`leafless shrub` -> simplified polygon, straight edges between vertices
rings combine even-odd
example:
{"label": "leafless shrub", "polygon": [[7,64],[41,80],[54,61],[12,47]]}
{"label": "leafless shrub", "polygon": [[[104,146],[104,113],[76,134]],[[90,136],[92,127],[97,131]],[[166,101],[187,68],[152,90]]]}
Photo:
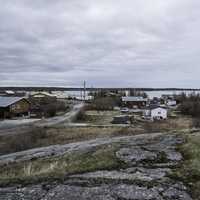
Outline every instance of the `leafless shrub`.
{"label": "leafless shrub", "polygon": [[4,153],[16,152],[26,150],[32,148],[34,148],[36,144],[38,141],[47,137],[47,133],[45,129],[43,128],[33,128],[32,130],[26,133],[20,134],[22,135],[17,135],[10,138],[9,139],[4,147],[3,152]]}
{"label": "leafless shrub", "polygon": [[184,96],[183,100],[180,102],[182,102],[179,107],[179,111],[180,110],[182,114],[187,115],[191,115],[193,117],[200,117],[200,96],[199,94],[195,95],[197,94],[191,94],[191,95],[187,97],[188,96]]}
{"label": "leafless shrub", "polygon": [[101,97],[94,99],[94,100],[91,105],[92,108],[96,110],[113,110],[113,109],[118,103],[118,98],[114,97]]}
{"label": "leafless shrub", "polygon": [[198,128],[200,128],[200,118],[196,118],[194,119],[193,119],[192,123],[193,127]]}

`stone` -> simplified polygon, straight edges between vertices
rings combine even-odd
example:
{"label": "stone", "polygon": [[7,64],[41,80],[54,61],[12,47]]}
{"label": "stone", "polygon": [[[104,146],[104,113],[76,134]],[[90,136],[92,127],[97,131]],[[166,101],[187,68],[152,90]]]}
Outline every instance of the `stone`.
{"label": "stone", "polygon": [[153,188],[149,189],[145,187],[141,187],[133,185],[120,185],[113,188],[114,191],[113,192],[116,196],[117,194],[118,199],[131,200],[161,200],[164,198],[162,198],[157,190]]}
{"label": "stone", "polygon": [[171,170],[166,168],[160,169],[151,169],[141,168],[137,167],[139,168],[130,168],[125,170],[117,171],[99,171],[88,173],[81,174],[77,175],[69,176],[73,178],[96,179],[104,179],[115,180],[138,181],[138,180],[141,181],[147,182],[159,180],[163,178],[166,174],[170,172]]}
{"label": "stone", "polygon": [[130,148],[123,148],[121,149],[117,152],[116,153],[117,158],[126,163],[132,164],[136,164],[137,162],[146,161],[152,161],[156,159],[157,158],[157,154],[153,152],[143,150],[139,147],[134,147]]}
{"label": "stone", "polygon": [[168,189],[162,194],[165,199],[168,200],[173,200],[171,199],[176,200],[192,200],[192,199],[186,191],[178,190],[177,188],[171,187]]}
{"label": "stone", "polygon": [[91,188],[85,187],[79,187],[75,186],[61,185],[62,186],[58,186],[54,189],[47,193],[47,195],[42,200],[83,200],[104,200],[115,200],[112,196],[110,192],[107,187],[89,187]]}

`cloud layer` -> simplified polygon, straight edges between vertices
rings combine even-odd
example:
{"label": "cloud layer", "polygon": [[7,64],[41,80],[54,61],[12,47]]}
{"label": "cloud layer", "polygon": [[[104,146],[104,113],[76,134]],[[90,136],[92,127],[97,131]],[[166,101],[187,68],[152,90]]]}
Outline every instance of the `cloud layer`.
{"label": "cloud layer", "polygon": [[0,10],[0,85],[5,86],[28,85],[43,86],[78,86],[86,79],[88,86],[151,87],[200,87],[200,81],[199,77],[200,71],[200,40],[200,2],[195,0],[170,0],[166,1],[160,0],[155,1],[153,0],[99,0],[95,1],[91,0],[19,0],[0,0],[1,5]]}

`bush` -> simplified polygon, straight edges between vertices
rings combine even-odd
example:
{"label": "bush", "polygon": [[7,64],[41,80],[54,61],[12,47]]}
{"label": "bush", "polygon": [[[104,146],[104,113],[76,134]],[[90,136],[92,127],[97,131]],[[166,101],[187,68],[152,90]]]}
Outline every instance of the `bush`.
{"label": "bush", "polygon": [[84,109],[80,110],[81,111],[77,114],[76,119],[77,120],[79,121],[80,119],[80,121],[85,119],[86,115],[85,114],[85,109],[83,108]]}
{"label": "bush", "polygon": [[184,101],[180,104],[179,109],[180,110],[182,114],[187,115],[191,115],[193,117],[200,117],[200,97],[199,95],[195,95],[193,94],[188,97],[184,97]]}
{"label": "bush", "polygon": [[[29,149],[34,148],[37,142],[38,141],[47,137],[47,133],[45,129],[43,128],[34,128],[29,132],[25,133],[20,137],[18,134],[18,136],[14,136],[8,140],[8,141],[3,151],[5,151],[2,153],[8,153],[21,151]],[[19,137],[21,138],[19,139],[18,137]]]}
{"label": "bush", "polygon": [[198,118],[194,119],[193,120],[193,124],[192,122],[193,127],[198,128],[200,128],[200,119]]}
{"label": "bush", "polygon": [[117,106],[119,103],[119,98],[115,97],[103,97],[99,98],[94,99],[94,102],[93,100],[91,107],[96,110],[113,110],[115,106]]}
{"label": "bush", "polygon": [[57,110],[56,105],[54,104],[49,104],[45,106],[44,105],[44,109],[43,107],[45,117],[52,117],[56,116]]}
{"label": "bush", "polygon": [[57,112],[62,112],[63,110],[63,112],[68,110],[69,108],[68,104],[67,106],[66,103],[61,101],[57,101],[56,104],[56,108]]}
{"label": "bush", "polygon": [[63,101],[59,101],[53,98],[44,98],[41,100],[40,101],[36,99],[32,98],[29,99],[29,100],[31,103],[31,113],[35,114],[40,117],[44,116],[47,117],[52,117],[56,116],[57,112],[66,112],[69,108],[69,106]]}

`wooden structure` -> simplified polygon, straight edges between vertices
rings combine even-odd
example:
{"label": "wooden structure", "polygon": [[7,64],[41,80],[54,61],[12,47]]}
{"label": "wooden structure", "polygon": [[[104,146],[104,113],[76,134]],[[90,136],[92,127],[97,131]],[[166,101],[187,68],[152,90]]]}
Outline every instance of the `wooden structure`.
{"label": "wooden structure", "polygon": [[129,116],[125,115],[121,115],[119,116],[115,116],[113,119],[112,124],[128,124],[129,122]]}
{"label": "wooden structure", "polygon": [[30,107],[30,103],[27,99],[19,97],[0,97],[0,118],[4,118],[2,119],[16,117],[25,116],[29,115]]}

